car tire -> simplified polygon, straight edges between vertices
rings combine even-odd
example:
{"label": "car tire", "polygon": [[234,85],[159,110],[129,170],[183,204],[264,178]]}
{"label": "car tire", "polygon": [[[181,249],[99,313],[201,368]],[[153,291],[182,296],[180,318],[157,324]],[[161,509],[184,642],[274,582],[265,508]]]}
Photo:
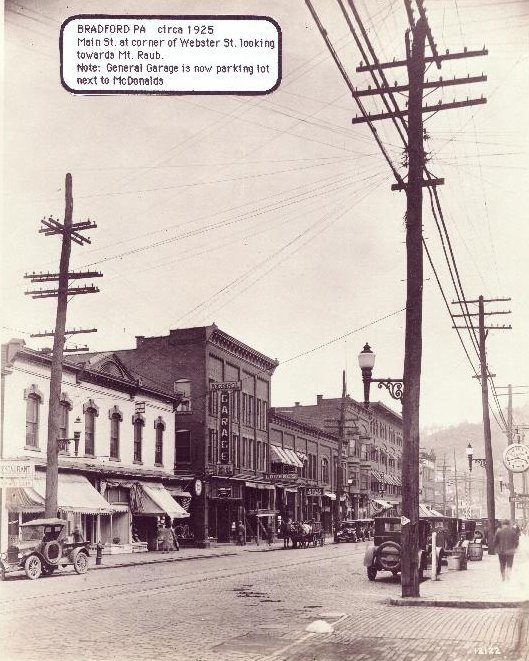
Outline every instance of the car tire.
{"label": "car tire", "polygon": [[369,580],[371,581],[375,581],[377,573],[377,571],[376,567],[368,567],[367,570],[367,575]]}
{"label": "car tire", "polygon": [[[400,571],[401,561],[401,547],[398,543],[391,541],[385,541],[377,548],[377,556],[379,564],[384,570],[393,571],[393,570]],[[390,550],[392,554],[397,559],[389,563],[385,562],[384,553],[385,550]]]}
{"label": "car tire", "polygon": [[42,563],[39,557],[33,554],[27,557],[24,563],[24,570],[27,577],[31,580],[36,580],[41,576],[42,572]]}
{"label": "car tire", "polygon": [[88,570],[88,557],[86,553],[82,551],[77,553],[73,561],[74,569],[77,574],[85,574]]}
{"label": "car tire", "polygon": [[60,560],[62,555],[62,551],[61,544],[56,540],[47,541],[42,549],[42,555],[47,563],[50,565],[57,565]]}

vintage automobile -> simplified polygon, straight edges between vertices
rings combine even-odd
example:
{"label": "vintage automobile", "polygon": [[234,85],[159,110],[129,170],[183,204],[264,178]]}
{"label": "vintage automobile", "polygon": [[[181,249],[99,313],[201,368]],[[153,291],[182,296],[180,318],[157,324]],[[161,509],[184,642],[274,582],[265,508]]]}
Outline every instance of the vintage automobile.
{"label": "vintage automobile", "polygon": [[69,543],[66,538],[66,530],[67,522],[61,519],[47,518],[32,520],[21,525],[21,538],[19,542],[8,547],[7,552],[2,554],[0,561],[0,572],[2,581],[7,573],[24,570],[28,578],[34,580],[43,575],[50,575],[59,568],[72,564],[77,574],[84,574],[88,568],[89,549],[85,542],[75,542]]}
{"label": "vintage automobile", "polygon": [[339,530],[336,535],[336,542],[352,542],[365,541],[370,538],[370,529],[374,521],[370,519],[358,519],[356,520],[347,520],[342,522]]}
{"label": "vintage automobile", "polygon": [[[401,519],[397,517],[377,517],[374,521],[374,544],[366,549],[364,560],[364,566],[366,566],[368,579],[374,581],[379,571],[389,571],[395,576],[401,572]],[[431,563],[431,534],[432,530],[430,522],[424,519],[419,519],[419,556],[418,560],[419,572],[419,580],[423,579],[424,572]],[[437,573],[440,573],[444,550],[440,547],[436,547]]]}

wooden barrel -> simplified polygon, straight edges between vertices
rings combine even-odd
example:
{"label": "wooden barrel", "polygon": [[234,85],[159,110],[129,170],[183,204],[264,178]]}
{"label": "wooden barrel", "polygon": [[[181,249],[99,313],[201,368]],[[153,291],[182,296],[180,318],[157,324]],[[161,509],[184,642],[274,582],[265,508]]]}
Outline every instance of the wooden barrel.
{"label": "wooden barrel", "polygon": [[468,546],[468,560],[473,561],[478,561],[482,560],[483,556],[483,549],[482,544],[471,542]]}

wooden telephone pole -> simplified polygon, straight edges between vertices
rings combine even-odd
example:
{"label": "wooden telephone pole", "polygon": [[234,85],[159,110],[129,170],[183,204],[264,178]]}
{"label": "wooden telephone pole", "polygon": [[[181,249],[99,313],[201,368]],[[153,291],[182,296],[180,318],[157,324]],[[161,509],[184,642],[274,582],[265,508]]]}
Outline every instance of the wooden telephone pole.
{"label": "wooden telephone pole", "polygon": [[451,315],[455,317],[464,317],[467,321],[467,325],[453,327],[475,330],[471,317],[478,316],[479,345],[480,373],[479,377],[481,385],[482,401],[485,456],[488,530],[488,554],[492,556],[495,552],[493,541],[496,527],[495,504],[494,471],[489,410],[488,385],[489,374],[487,365],[486,350],[486,340],[489,330],[507,330],[513,328],[509,325],[485,325],[485,315],[510,314],[510,311],[499,311],[485,312],[485,303],[510,301],[511,298],[485,299],[481,294],[477,300],[466,300],[452,302],[455,304],[467,306],[471,304],[478,304],[478,313],[466,312],[460,315]]}
{"label": "wooden telephone pole", "polygon": [[[65,335],[70,334],[66,329],[66,320],[68,297],[72,295],[98,292],[99,288],[92,286],[69,287],[69,280],[74,279],[103,276],[98,272],[68,272],[72,241],[82,245],[91,241],[79,233],[83,230],[95,228],[96,224],[89,221],[72,223],[73,211],[72,178],[68,172],[65,179],[65,207],[64,224],[51,218],[41,220],[43,227],[39,231],[47,236],[61,234],[62,240],[59,273],[37,273],[27,274],[23,276],[35,283],[58,281],[58,288],[26,291],[25,293],[33,298],[42,298],[57,297],[57,304],[55,328],[53,333],[40,333],[35,336],[44,336],[53,335],[53,342],[50,384],[48,424],[46,480],[45,505],[45,517],[52,518],[57,516],[58,504],[58,455],[62,445],[61,440],[67,443],[68,439],[58,439],[61,422],[61,392]],[[71,332],[75,333],[84,332],[80,329]],[[94,328],[86,331],[93,332]]]}
{"label": "wooden telephone pole", "polygon": [[[304,0],[337,66],[362,114],[352,119],[352,124],[367,123],[381,151],[391,168],[398,183],[392,185],[392,190],[405,190],[407,198],[406,214],[407,289],[404,372],[403,417],[402,494],[402,546],[401,581],[403,597],[419,597],[418,560],[419,550],[419,416],[422,349],[422,301],[423,279],[422,188],[442,185],[445,180],[432,177],[426,167],[424,149],[423,114],[487,103],[483,98],[428,105],[423,103],[423,92],[425,88],[433,89],[485,81],[487,76],[481,76],[425,81],[425,63],[434,62],[439,70],[443,61],[486,55],[487,50],[473,51],[467,49],[459,53],[439,54],[426,18],[423,0],[416,0],[419,18],[415,21],[412,0],[405,0],[410,28],[406,33],[406,59],[381,63],[376,56],[353,0],[348,0],[350,10],[367,46],[367,51],[363,46],[343,1],[337,1],[365,62],[356,68],[356,72],[370,72],[376,87],[360,91],[353,84],[310,0]],[[408,180],[404,182],[388,155],[373,124],[377,120],[391,119],[404,143],[408,161]],[[391,86],[384,71],[396,67],[407,67],[408,84]],[[368,113],[361,99],[378,94],[388,112]],[[396,97],[396,93],[408,92],[408,107],[404,110]],[[425,56],[425,41],[430,45],[431,55]]]}
{"label": "wooden telephone pole", "polygon": [[336,499],[334,505],[334,540],[337,541],[337,534],[341,527],[342,513],[341,498],[344,491],[344,467],[346,459],[346,449],[347,445],[345,412],[347,391],[346,382],[346,373],[344,369],[342,376],[342,394],[340,406],[340,416],[338,422],[338,435],[339,441],[336,476]]}

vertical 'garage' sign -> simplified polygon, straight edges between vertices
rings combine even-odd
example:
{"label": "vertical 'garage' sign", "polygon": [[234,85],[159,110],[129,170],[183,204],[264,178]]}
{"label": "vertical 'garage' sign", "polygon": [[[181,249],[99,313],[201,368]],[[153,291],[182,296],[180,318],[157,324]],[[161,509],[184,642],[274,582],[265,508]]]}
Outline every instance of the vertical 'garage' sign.
{"label": "vertical 'garage' sign", "polygon": [[230,423],[230,392],[225,390],[221,390],[220,395],[220,435],[219,462],[222,464],[228,464],[230,461],[230,431],[229,427]]}

